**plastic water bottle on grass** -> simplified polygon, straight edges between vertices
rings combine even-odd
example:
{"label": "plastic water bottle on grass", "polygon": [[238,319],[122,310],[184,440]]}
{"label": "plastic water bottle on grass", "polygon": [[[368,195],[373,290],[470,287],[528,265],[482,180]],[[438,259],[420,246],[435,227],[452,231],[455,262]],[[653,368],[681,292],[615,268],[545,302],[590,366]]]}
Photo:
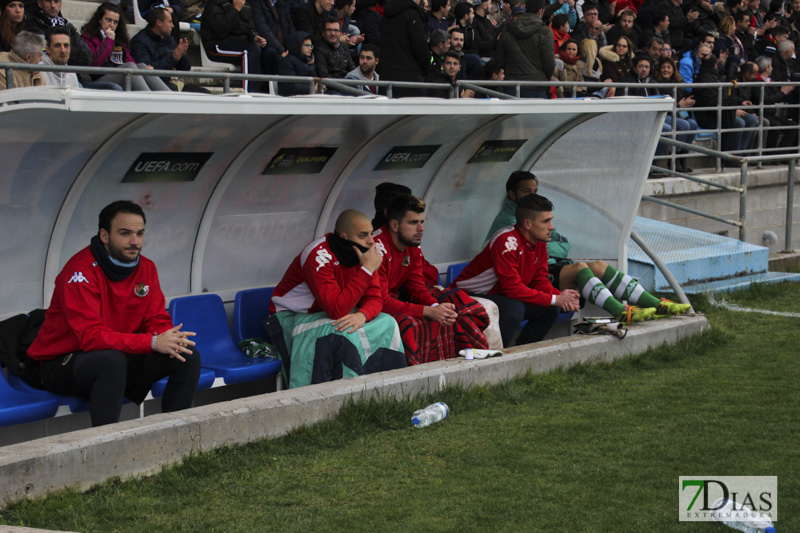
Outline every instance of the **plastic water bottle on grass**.
{"label": "plastic water bottle on grass", "polygon": [[415,411],[412,416],[412,423],[415,428],[421,428],[442,420],[448,416],[449,412],[449,408],[444,402],[437,402],[426,407],[426,408]]}
{"label": "plastic water bottle on grass", "polygon": [[758,513],[729,499],[719,499],[714,503],[715,513],[714,520],[722,523],[734,529],[747,533],[777,533],[770,518],[762,513]]}

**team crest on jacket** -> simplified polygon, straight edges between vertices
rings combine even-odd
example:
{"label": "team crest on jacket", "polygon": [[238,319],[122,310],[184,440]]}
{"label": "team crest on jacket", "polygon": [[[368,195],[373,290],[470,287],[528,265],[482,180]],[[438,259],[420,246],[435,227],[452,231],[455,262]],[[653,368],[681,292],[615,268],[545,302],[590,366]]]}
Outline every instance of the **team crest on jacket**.
{"label": "team crest on jacket", "polygon": [[133,289],[135,294],[139,297],[146,297],[149,292],[149,285],[146,285],[142,282],[141,282],[136,285],[135,285]]}

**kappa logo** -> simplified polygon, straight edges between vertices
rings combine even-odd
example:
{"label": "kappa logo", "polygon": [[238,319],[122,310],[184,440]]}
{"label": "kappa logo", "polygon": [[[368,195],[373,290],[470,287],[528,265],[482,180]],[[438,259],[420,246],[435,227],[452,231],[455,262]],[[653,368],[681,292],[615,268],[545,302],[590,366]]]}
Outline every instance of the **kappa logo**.
{"label": "kappa logo", "polygon": [[505,243],[505,250],[501,254],[501,255],[507,252],[515,252],[518,248],[519,244],[516,238],[512,236],[509,236]]}
{"label": "kappa logo", "polygon": [[74,272],[68,283],[89,283],[88,279],[81,273],[83,272]]}
{"label": "kappa logo", "polygon": [[318,265],[315,271],[318,271],[332,260],[332,256],[325,248],[320,248],[317,253],[315,259]]}
{"label": "kappa logo", "polygon": [[141,282],[134,286],[133,290],[136,295],[137,296],[141,298],[146,296],[149,292],[149,285],[146,285],[142,282]]}
{"label": "kappa logo", "polygon": [[378,252],[383,256],[386,256],[387,252],[387,251],[383,242],[375,240],[375,247]]}

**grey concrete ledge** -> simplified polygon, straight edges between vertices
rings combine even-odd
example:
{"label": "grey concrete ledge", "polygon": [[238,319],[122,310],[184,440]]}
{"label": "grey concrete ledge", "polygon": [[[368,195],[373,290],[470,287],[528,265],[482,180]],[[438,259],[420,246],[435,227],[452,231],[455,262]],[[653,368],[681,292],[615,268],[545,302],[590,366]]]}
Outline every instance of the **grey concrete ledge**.
{"label": "grey concrete ledge", "polygon": [[[707,185],[676,177],[663,177],[665,178],[648,179],[645,188],[644,195],[657,197],[681,195],[688,195],[700,192],[717,192],[721,190]],[[782,185],[786,186],[788,179],[788,169],[786,164],[782,166],[769,166],[761,169],[753,168],[748,168],[747,178],[748,188]],[[740,172],[738,168],[725,168],[719,174],[712,169],[696,169],[692,175],[723,185],[738,187],[740,182]],[[795,173],[795,183],[800,183],[800,174]]]}
{"label": "grey concrete ledge", "polygon": [[81,430],[0,448],[0,506],[25,498],[39,497],[67,487],[85,490],[112,477],[128,478],[158,472],[162,467],[179,461],[190,454],[282,435],[295,428],[328,419],[336,413],[348,399],[376,397],[405,397],[434,392],[447,385],[482,385],[502,382],[527,372],[540,373],[582,362],[608,361],[638,353],[697,334],[710,326],[703,316],[682,316],[634,325],[623,341],[611,336],[573,336],[510,349],[502,357],[469,361],[462,359],[443,361],[387,372],[208,405],[176,413],[161,414],[102,427]]}

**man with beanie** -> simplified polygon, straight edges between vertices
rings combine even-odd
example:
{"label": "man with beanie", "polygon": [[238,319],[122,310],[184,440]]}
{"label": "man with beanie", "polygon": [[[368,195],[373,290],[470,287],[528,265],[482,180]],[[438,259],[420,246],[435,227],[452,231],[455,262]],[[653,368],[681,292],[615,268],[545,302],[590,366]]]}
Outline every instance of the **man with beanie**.
{"label": "man with beanie", "polygon": [[[555,56],[553,50],[553,36],[551,31],[543,22],[541,17],[544,7],[544,0],[526,0],[526,12],[510,23],[501,36],[496,48],[494,60],[505,67],[505,80],[524,81],[547,81],[551,78],[555,69]],[[520,87],[520,95],[524,98],[547,98],[547,89],[543,87]]]}
{"label": "man with beanie", "polygon": [[128,201],[116,201],[104,208],[99,215],[99,230],[89,245],[71,258],[56,278],[54,293],[43,324],[27,353],[33,359],[41,361],[40,378],[42,387],[50,392],[87,399],[93,427],[119,421],[123,396],[140,405],[156,381],[169,376],[162,403],[163,412],[186,409],[192,406],[200,372],[200,357],[191,339],[196,333],[181,330],[182,324],[175,326],[165,308],[165,302],[154,263],[140,254],[145,234],[145,213],[139,205]]}

